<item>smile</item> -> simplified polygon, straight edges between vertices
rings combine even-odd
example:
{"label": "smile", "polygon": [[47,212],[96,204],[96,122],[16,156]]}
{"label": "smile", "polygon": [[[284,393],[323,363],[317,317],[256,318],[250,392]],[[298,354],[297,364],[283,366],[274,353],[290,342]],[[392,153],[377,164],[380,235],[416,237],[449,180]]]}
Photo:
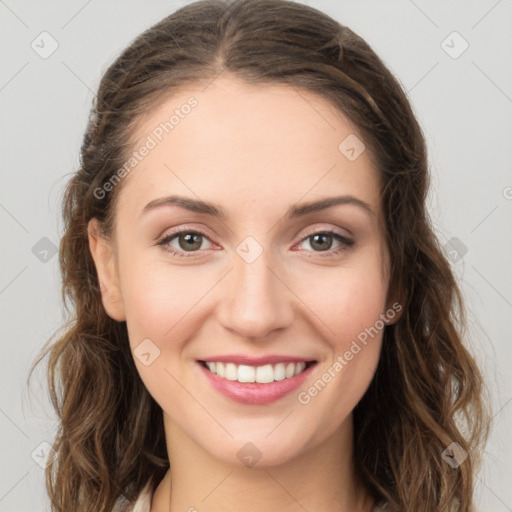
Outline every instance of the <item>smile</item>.
{"label": "smile", "polygon": [[225,397],[233,401],[249,405],[264,405],[277,401],[303,385],[317,364],[315,360],[295,360],[290,357],[278,357],[253,358],[241,357],[222,357],[224,361],[218,361],[221,357],[213,357],[208,361],[200,360],[196,362],[207,383],[216,391]]}
{"label": "smile", "polygon": [[237,365],[233,363],[213,362],[203,362],[211,373],[215,374],[222,378],[232,381],[237,381],[241,383],[258,383],[262,384],[289,379],[303,372],[307,366],[307,362],[293,362],[272,364],[268,364],[260,366],[242,365],[244,364]]}

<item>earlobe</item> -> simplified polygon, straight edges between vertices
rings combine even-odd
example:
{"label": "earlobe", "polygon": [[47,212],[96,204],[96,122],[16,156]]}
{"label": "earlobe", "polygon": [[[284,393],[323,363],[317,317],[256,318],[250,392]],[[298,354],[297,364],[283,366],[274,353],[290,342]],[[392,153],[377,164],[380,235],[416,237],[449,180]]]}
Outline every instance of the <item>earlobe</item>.
{"label": "earlobe", "polygon": [[387,308],[385,314],[385,319],[386,325],[392,325],[398,322],[402,316],[404,312],[404,308],[403,303],[404,303],[402,290],[395,287],[391,287],[388,291],[388,294],[386,302],[387,304]]}
{"label": "earlobe", "polygon": [[107,314],[113,319],[120,322],[126,320],[125,312],[120,289],[118,271],[115,262],[115,257],[112,245],[104,236],[102,236],[98,220],[94,218],[88,222],[88,232],[89,248],[96,267],[97,274],[102,297],[102,302]]}
{"label": "earlobe", "polygon": [[397,323],[401,317],[403,313],[403,307],[400,301],[394,300],[388,303],[388,307],[385,314],[385,319],[386,325],[391,325]]}

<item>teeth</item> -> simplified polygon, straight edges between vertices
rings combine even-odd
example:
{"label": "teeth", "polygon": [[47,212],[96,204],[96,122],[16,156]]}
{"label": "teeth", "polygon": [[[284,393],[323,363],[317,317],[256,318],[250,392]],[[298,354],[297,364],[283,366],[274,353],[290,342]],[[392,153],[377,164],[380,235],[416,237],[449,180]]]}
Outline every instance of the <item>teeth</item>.
{"label": "teeth", "polygon": [[231,363],[226,363],[225,368],[225,374],[224,378],[225,378],[232,381],[237,380],[237,367],[235,364]]}
{"label": "teeth", "polygon": [[275,365],[274,370],[274,378],[276,381],[280,381],[285,379],[286,375],[285,374],[285,367],[284,363],[279,363]]}
{"label": "teeth", "polygon": [[295,370],[294,375],[297,375],[303,371],[305,367],[305,363],[300,363],[295,366]]}
{"label": "teeth", "polygon": [[243,365],[239,365],[238,367],[237,376],[237,380],[240,382],[255,382],[256,374],[256,370],[254,367],[250,366]]}
{"label": "teeth", "polygon": [[274,381],[274,371],[272,365],[268,364],[267,365],[261,366],[256,368],[256,382],[261,383],[269,383]]}
{"label": "teeth", "polygon": [[211,372],[220,376],[226,379],[243,383],[270,383],[275,381],[279,381],[290,378],[301,373],[306,368],[306,363],[302,362],[298,363],[278,363],[274,365],[269,364],[257,367],[246,365],[236,365],[233,363],[211,362],[207,362],[206,365]]}

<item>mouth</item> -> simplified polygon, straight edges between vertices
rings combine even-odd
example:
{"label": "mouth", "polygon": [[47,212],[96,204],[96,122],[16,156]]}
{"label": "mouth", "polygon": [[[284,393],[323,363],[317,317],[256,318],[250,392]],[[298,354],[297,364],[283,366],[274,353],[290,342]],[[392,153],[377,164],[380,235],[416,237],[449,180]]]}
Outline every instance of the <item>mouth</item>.
{"label": "mouth", "polygon": [[262,360],[258,361],[252,360],[253,364],[248,364],[247,360],[238,359],[237,364],[231,360],[218,361],[213,358],[209,360],[197,360],[198,367],[209,385],[223,396],[235,402],[251,405],[262,405],[269,404],[278,400],[289,394],[303,384],[311,374],[318,362],[314,360],[306,360],[287,358],[283,358],[279,361]]}
{"label": "mouth", "polygon": [[217,361],[199,361],[200,364],[210,372],[215,375],[226,380],[235,381],[242,383],[253,383],[266,384],[290,379],[300,374],[317,362],[315,361],[281,362],[274,364],[267,364],[258,366]]}

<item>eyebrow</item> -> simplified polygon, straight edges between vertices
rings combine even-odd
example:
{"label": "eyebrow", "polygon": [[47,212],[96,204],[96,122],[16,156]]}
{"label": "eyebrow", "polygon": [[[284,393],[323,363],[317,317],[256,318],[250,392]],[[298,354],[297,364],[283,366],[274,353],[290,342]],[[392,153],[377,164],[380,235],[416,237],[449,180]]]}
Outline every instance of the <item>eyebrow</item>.
{"label": "eyebrow", "polygon": [[[212,203],[177,195],[171,195],[171,196],[159,198],[151,201],[142,210],[141,215],[160,207],[175,205],[196,213],[204,214],[224,220],[228,217],[227,212],[219,205]],[[290,206],[284,215],[290,219],[300,217],[313,213],[324,210],[337,205],[352,205],[360,208],[373,217],[376,214],[368,203],[351,195],[338,196],[330,197],[310,202]]]}

